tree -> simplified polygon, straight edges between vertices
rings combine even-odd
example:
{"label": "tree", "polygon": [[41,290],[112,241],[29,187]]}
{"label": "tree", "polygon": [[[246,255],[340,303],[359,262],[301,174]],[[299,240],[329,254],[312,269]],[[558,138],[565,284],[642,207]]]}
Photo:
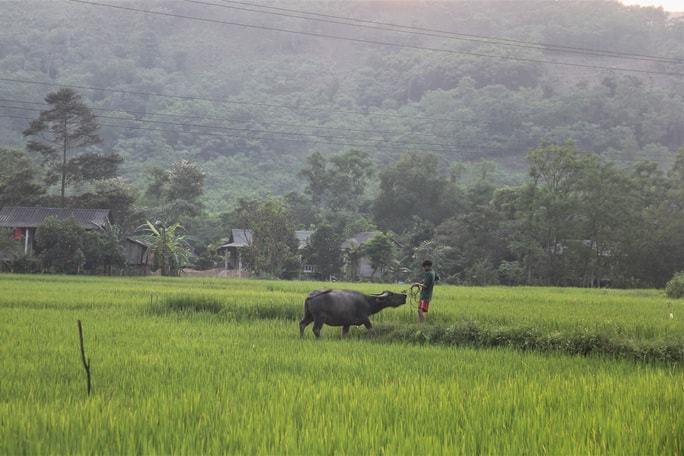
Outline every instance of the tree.
{"label": "tree", "polygon": [[318,227],[312,235],[306,248],[305,252],[308,262],[316,267],[318,275],[322,279],[327,280],[332,276],[338,274],[343,264],[342,252],[340,247],[342,242],[342,237],[335,231],[331,225],[323,224]]}
{"label": "tree", "polygon": [[311,200],[301,193],[295,192],[290,192],[285,195],[284,198],[290,210],[293,222],[295,220],[297,227],[308,227],[320,223],[320,215],[317,209]]}
{"label": "tree", "polygon": [[167,171],[160,167],[154,167],[146,171],[147,179],[147,185],[144,194],[144,200],[150,205],[162,205],[165,197],[165,189],[167,188],[169,179]]}
{"label": "tree", "polygon": [[196,216],[201,213],[203,206],[201,199],[206,174],[197,164],[184,160],[171,163],[171,168],[166,170],[156,167],[148,171],[150,178],[145,194],[145,198],[148,204],[156,206],[167,220],[178,221],[184,216]]}
{"label": "tree", "polygon": [[36,181],[39,171],[36,166],[27,154],[23,150],[0,147],[0,163],[2,163],[2,167],[0,167],[0,207],[5,206],[32,206],[37,204],[45,193],[45,188]]}
{"label": "tree", "polygon": [[584,171],[579,184],[580,192],[579,211],[581,218],[582,238],[591,240],[591,254],[584,270],[585,285],[599,284],[601,279],[610,274],[611,270],[624,259],[625,245],[632,241],[632,236],[639,231],[642,206],[638,182],[625,171],[617,168],[613,163],[601,164],[597,160]]}
{"label": "tree", "polygon": [[505,187],[495,191],[491,203],[493,207],[501,216],[501,229],[507,231],[507,248],[513,258],[507,258],[509,262],[515,260],[523,270],[524,284],[533,285],[537,277],[543,275],[543,262],[545,255],[541,240],[543,230],[536,221],[534,212],[535,204],[535,186],[531,183],[527,183],[519,187]]}
{"label": "tree", "polygon": [[363,255],[367,257],[373,270],[372,275],[373,277],[379,270],[381,273],[381,278],[395,263],[395,251],[396,247],[393,241],[387,234],[379,233],[371,239],[363,244],[361,248]]}
{"label": "tree", "polygon": [[27,147],[29,151],[38,152],[43,156],[44,163],[48,166],[46,176],[48,185],[60,182],[61,206],[65,206],[65,191],[68,182],[83,180],[83,167],[79,166],[79,162],[69,158],[69,154],[76,150],[100,143],[101,139],[96,133],[98,126],[95,117],[87,106],[82,102],[80,97],[74,89],[64,88],[58,91],[47,95],[44,100],[53,107],[40,113],[38,119],[33,120],[28,128],[24,130],[23,135],[39,138],[29,140]]}
{"label": "tree", "polygon": [[84,153],[69,160],[68,169],[68,173],[74,182],[89,182],[115,178],[118,174],[118,166],[123,162],[123,158],[117,154],[105,155],[105,156],[93,153]]}
{"label": "tree", "polygon": [[334,210],[344,209],[355,212],[360,212],[364,206],[366,186],[368,181],[374,174],[374,164],[367,153],[358,149],[351,149],[330,158],[332,166],[329,174],[328,193],[329,207],[336,209]]}
{"label": "tree", "polygon": [[596,156],[581,156],[574,145],[558,146],[544,143],[541,148],[530,152],[529,157],[531,164],[530,175],[532,182],[533,198],[532,205],[527,208],[539,231],[541,247],[546,253],[545,285],[562,285],[564,279],[562,275],[564,259],[563,255],[564,242],[570,239],[581,239],[579,219],[576,215],[579,211],[580,182],[587,168],[593,164]]}
{"label": "tree", "polygon": [[98,274],[103,273],[111,276],[114,266],[121,268],[125,267],[126,263],[126,252],[121,242],[121,233],[118,226],[113,226],[95,230],[90,230],[85,233],[83,248],[86,260],[84,269],[93,274]]}
{"label": "tree", "polygon": [[69,218],[61,222],[55,217],[48,217],[36,230],[36,247],[44,271],[53,271],[57,273],[78,274],[85,263],[84,245],[85,229],[73,218]]}
{"label": "tree", "polygon": [[639,187],[639,191],[643,200],[645,206],[657,205],[665,199],[669,185],[663,171],[658,169],[658,165],[654,162],[650,161],[640,161],[635,167],[632,173]]}
{"label": "tree", "polygon": [[[641,280],[640,285],[652,287],[663,287],[668,279],[674,274],[681,270],[684,259],[684,245],[681,240],[681,234],[684,230],[684,148],[677,155],[674,164],[667,174],[667,180],[657,192],[664,195],[654,198],[650,191],[645,193],[642,185],[642,192],[649,204],[644,208],[641,219],[641,227],[638,232],[638,236],[633,241],[629,255],[630,262],[625,262],[623,268],[634,277]],[[660,187],[660,179],[656,188]]]}
{"label": "tree", "polygon": [[168,172],[168,187],[166,190],[166,200],[169,201],[183,200],[190,203],[201,206],[201,197],[204,191],[203,186],[207,174],[196,164],[185,160],[181,160],[173,163],[171,168]]}
{"label": "tree", "polygon": [[413,279],[408,279],[408,281],[416,281],[422,278],[422,273],[421,264],[426,259],[432,259],[435,271],[439,273],[440,280],[449,283],[460,283],[460,278],[464,269],[461,259],[462,258],[457,248],[449,246],[440,245],[435,241],[424,241],[415,247],[413,254],[408,264],[407,273],[409,275],[415,274],[416,271],[421,271],[420,276]]}
{"label": "tree", "polygon": [[136,239],[148,245],[145,254],[145,258],[152,261],[152,271],[159,269],[162,276],[177,276],[188,263],[191,252],[191,248],[187,242],[185,235],[180,232],[186,230],[180,224],[176,223],[168,227],[159,220],[153,224],[149,220],[145,224],[140,226],[137,231],[144,233],[135,237]]}
{"label": "tree", "polygon": [[432,153],[413,152],[405,154],[396,164],[385,169],[380,175],[380,190],[375,200],[373,214],[379,227],[399,233],[403,233],[411,228],[414,223],[412,216],[417,216],[432,223],[436,226],[448,217],[456,214],[459,210],[458,204],[459,196],[463,193],[441,172],[439,157]]}
{"label": "tree", "polygon": [[89,192],[84,193],[74,200],[73,206],[83,208],[106,208],[110,210],[114,221],[125,229],[133,229],[143,221],[140,220],[132,226],[123,226],[135,213],[134,205],[137,199],[137,190],[123,179],[119,178],[105,179],[97,181]]}
{"label": "tree", "polygon": [[311,154],[307,159],[308,166],[300,171],[298,174],[307,181],[307,185],[305,191],[311,198],[317,209],[319,210],[323,207],[325,199],[325,195],[328,189],[329,181],[329,176],[326,167],[327,166],[326,159],[317,151]]}
{"label": "tree", "polygon": [[236,210],[238,220],[242,227],[250,230],[252,234],[252,242],[245,250],[245,262],[252,272],[258,275],[263,274],[279,277],[284,273],[287,265],[295,258],[299,244],[294,234],[294,228],[287,205],[284,199],[269,198],[265,200],[239,201],[240,207]]}
{"label": "tree", "polygon": [[458,257],[450,260],[452,269],[456,259],[463,269],[449,271],[453,273],[463,273],[467,268],[471,268],[485,260],[490,264],[496,266],[508,253],[506,246],[507,239],[504,232],[501,228],[501,214],[490,204],[476,205],[470,212],[448,219],[437,227],[434,239],[436,246],[442,248],[449,247],[458,252]]}
{"label": "tree", "polygon": [[313,202],[320,211],[324,207],[346,210],[354,212],[360,212],[365,204],[364,198],[368,181],[374,174],[374,164],[367,153],[358,149],[350,149],[330,158],[330,168],[327,160],[318,152],[312,153],[307,159],[308,166],[299,172],[299,176],[304,178],[307,182],[305,192],[311,197]]}

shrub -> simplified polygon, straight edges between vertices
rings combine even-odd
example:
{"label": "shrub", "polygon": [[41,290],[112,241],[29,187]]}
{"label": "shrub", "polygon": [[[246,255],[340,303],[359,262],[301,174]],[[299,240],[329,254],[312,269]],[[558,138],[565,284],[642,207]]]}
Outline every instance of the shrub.
{"label": "shrub", "polygon": [[679,298],[684,297],[684,272],[677,272],[673,277],[666,285],[666,295],[670,298]]}

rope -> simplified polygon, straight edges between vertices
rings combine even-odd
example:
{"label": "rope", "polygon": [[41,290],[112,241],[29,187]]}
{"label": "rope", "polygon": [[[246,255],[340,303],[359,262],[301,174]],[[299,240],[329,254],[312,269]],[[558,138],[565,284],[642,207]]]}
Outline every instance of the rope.
{"label": "rope", "polygon": [[412,313],[414,309],[418,309],[419,296],[421,287],[413,285],[407,290],[403,290],[402,293],[406,293],[409,301],[409,305],[408,307],[411,313]]}

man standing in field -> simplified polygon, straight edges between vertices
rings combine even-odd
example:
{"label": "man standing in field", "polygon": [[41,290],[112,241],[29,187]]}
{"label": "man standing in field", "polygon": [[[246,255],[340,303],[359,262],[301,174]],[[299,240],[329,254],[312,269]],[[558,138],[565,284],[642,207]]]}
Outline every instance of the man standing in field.
{"label": "man standing in field", "polygon": [[424,277],[422,281],[413,283],[412,286],[417,286],[421,288],[419,305],[418,306],[418,322],[422,324],[425,320],[425,315],[428,311],[430,302],[432,297],[433,289],[435,283],[436,275],[432,268],[432,261],[427,259],[423,261],[422,265],[424,272]]}

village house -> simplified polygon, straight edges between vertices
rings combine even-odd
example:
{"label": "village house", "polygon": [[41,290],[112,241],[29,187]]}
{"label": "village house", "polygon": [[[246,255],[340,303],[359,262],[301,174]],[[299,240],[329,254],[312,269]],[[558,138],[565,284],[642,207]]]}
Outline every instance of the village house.
{"label": "village house", "polygon": [[15,207],[5,206],[0,209],[0,227],[10,228],[13,232],[14,239],[23,243],[24,255],[31,255],[35,248],[35,234],[37,227],[41,225],[50,217],[55,217],[59,222],[72,218],[86,230],[110,228],[112,224],[111,211],[103,209],[46,208],[34,207]]}

